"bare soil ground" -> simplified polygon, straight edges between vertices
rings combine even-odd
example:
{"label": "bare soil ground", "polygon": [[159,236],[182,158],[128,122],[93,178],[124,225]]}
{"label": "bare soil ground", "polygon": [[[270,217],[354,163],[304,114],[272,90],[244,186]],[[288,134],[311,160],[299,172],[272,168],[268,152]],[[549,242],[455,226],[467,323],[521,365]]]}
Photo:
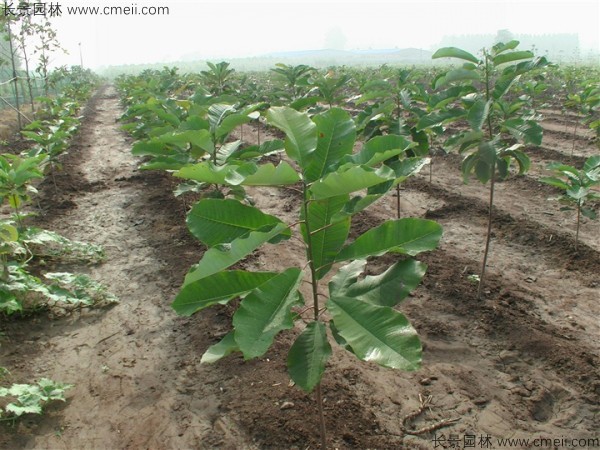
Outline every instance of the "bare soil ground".
{"label": "bare soil ground", "polygon": [[[430,267],[423,283],[402,306],[421,335],[425,344],[423,369],[413,373],[396,372],[360,362],[340,349],[335,350],[323,386],[330,448],[368,449],[434,449],[434,437],[457,435],[462,446],[464,436],[580,438],[599,437],[600,419],[599,227],[597,222],[583,221],[579,253],[574,251],[575,217],[560,211],[560,205],[547,199],[559,193],[537,181],[548,161],[559,160],[578,165],[598,150],[582,131],[571,158],[573,124],[560,121],[558,113],[546,119],[544,147],[530,152],[534,167],[530,174],[498,184],[494,229],[485,300],[476,300],[476,287],[468,277],[479,272],[487,214],[487,189],[475,182],[463,186],[459,171],[460,159],[452,155],[436,157],[430,184],[428,170],[405,184],[401,193],[402,215],[435,219],[445,227],[440,249],[420,257]],[[122,110],[111,87],[97,94],[86,110],[83,128],[65,161],[65,170],[57,175],[58,191],[49,185],[42,188],[40,224],[72,238],[105,245],[107,257],[99,266],[73,268],[109,285],[122,302],[109,310],[86,311],[53,321],[42,315],[1,323],[0,365],[10,368],[14,379],[22,382],[44,376],[75,384],[65,404],[51,405],[44,416],[1,425],[0,448],[93,449],[305,449],[318,447],[317,420],[313,399],[290,385],[285,366],[286,352],[297,330],[282,334],[264,358],[246,362],[234,355],[214,365],[199,365],[202,352],[228,332],[232,308],[215,308],[190,318],[177,318],[169,306],[189,266],[199,260],[203,251],[184,226],[185,205],[170,194],[175,183],[166,174],[137,172],[138,161],[130,153],[131,144],[115,123]],[[247,268],[268,270],[303,264],[302,248],[292,240],[284,246],[266,246],[241,264]],[[299,199],[292,190],[255,189],[250,193],[261,208],[293,223]],[[395,216],[396,198],[388,197],[355,219],[352,236]],[[451,418],[458,421],[431,433],[411,433]],[[431,403],[420,415],[409,417],[420,408],[420,399],[431,396]],[[244,140],[254,141],[256,129],[244,126]],[[375,272],[388,259],[371,261],[369,268]]]}

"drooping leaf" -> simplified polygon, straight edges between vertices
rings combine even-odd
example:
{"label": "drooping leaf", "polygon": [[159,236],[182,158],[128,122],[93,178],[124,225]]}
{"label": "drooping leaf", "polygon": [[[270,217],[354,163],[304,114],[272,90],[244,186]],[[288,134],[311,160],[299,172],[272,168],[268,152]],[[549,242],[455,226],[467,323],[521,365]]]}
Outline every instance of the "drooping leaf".
{"label": "drooping leaf", "polygon": [[[348,195],[344,195],[336,197],[332,197],[322,200],[310,202],[308,206],[308,216],[307,220],[311,228],[311,237],[310,235],[312,254],[312,259],[318,278],[322,278],[330,269],[335,257],[347,239],[350,227],[350,217],[344,217],[339,219],[333,224],[334,217],[342,210],[348,200]],[[306,224],[302,224],[301,229],[304,241],[307,242]],[[304,221],[304,211],[301,217]]]}
{"label": "drooping leaf", "polygon": [[[272,226],[283,223],[278,218],[264,213],[257,208],[243,204],[238,201],[230,199],[215,199],[205,198],[196,203],[189,213],[186,220],[188,228],[195,237],[209,247],[219,244],[229,243],[236,239],[268,226]],[[284,234],[289,237],[290,232]]]}
{"label": "drooping leaf", "polygon": [[407,259],[396,263],[379,275],[367,276],[360,280],[358,279],[364,271],[366,264],[366,260],[356,260],[341,268],[329,284],[330,297],[351,297],[375,305],[393,307],[406,298],[411,291],[421,282],[427,268],[425,264],[412,259]]}
{"label": "drooping leaf", "polygon": [[416,128],[418,131],[437,126],[441,125],[447,122],[459,119],[467,115],[467,111],[461,108],[454,108],[438,112],[434,112],[421,117],[417,124]]}
{"label": "drooping leaf", "polygon": [[351,348],[353,353],[362,360],[374,362],[385,367],[410,371],[419,369],[421,361],[421,344],[417,334],[404,315],[389,307],[372,305],[356,299],[344,297],[331,297],[326,304],[337,332]]}
{"label": "drooping leaf", "polygon": [[530,51],[513,51],[515,52],[504,53],[496,55],[493,59],[494,65],[498,65],[525,59],[530,59],[534,57],[534,54]]}
{"label": "drooping leaf", "polygon": [[503,122],[502,126],[508,130],[514,137],[527,144],[541,145],[543,137],[543,128],[536,122],[532,120],[525,120],[521,118],[516,118],[512,119],[509,119]]}
{"label": "drooping leaf", "polygon": [[468,112],[467,119],[471,127],[475,131],[481,131],[482,128],[488,116],[490,104],[490,102],[483,99],[479,99],[472,105]]}
{"label": "drooping leaf", "polygon": [[271,163],[262,164],[257,166],[257,170],[242,181],[241,184],[245,186],[276,186],[291,185],[296,183],[301,180],[298,174],[287,162],[283,161],[276,166]]}
{"label": "drooping leaf", "polygon": [[569,185],[564,181],[558,178],[554,177],[543,177],[539,179],[539,181],[559,188],[565,190],[565,191],[569,189]]}
{"label": "drooping leaf", "polygon": [[171,144],[183,147],[189,144],[192,144],[199,147],[208,152],[214,152],[214,145],[209,134],[208,130],[202,130],[197,130],[175,131],[164,134],[154,139],[156,142],[164,144]]}
{"label": "drooping leaf", "polygon": [[280,331],[292,328],[294,324],[291,308],[302,304],[300,295],[298,291],[298,285],[302,282],[303,272],[297,268],[290,268],[272,278],[251,292],[242,302],[233,317],[234,337],[237,344],[245,359],[252,359],[263,355],[268,349],[272,343],[274,338]]}
{"label": "drooping leaf", "polygon": [[312,119],[316,123],[317,129],[317,146],[315,151],[311,155],[310,161],[307,166],[304,172],[306,181],[310,183],[321,178],[322,176],[331,171],[331,166],[337,163],[346,155],[351,154],[356,136],[356,128],[354,122],[348,113],[339,108],[333,108],[324,113],[316,116]]}
{"label": "drooping leaf", "polygon": [[327,361],[331,354],[332,350],[327,338],[325,325],[319,321],[313,321],[308,324],[306,328],[298,337],[290,349],[287,360],[288,371],[292,380],[301,388],[306,392],[310,392],[320,383]]}
{"label": "drooping leaf", "polygon": [[[179,178],[195,180],[195,181],[219,185],[230,184],[231,180],[227,177],[233,173],[240,165],[230,164],[222,166],[216,166],[210,161],[204,161],[200,163],[183,167],[173,174],[175,176]],[[243,180],[243,178],[238,181],[237,185]]]}
{"label": "drooping leaf", "polygon": [[278,139],[264,141],[260,146],[256,145],[242,148],[238,150],[231,155],[232,158],[241,160],[248,159],[256,158],[262,156],[266,156],[284,149],[284,142]]}
{"label": "drooping leaf", "polygon": [[237,270],[235,271],[223,271],[192,282],[186,283],[184,285],[177,295],[171,306],[180,315],[189,316],[203,309],[216,304],[225,304],[234,298],[242,296],[271,279],[278,274],[269,272],[249,272]]}
{"label": "drooping leaf", "polygon": [[341,261],[353,259],[361,259],[371,256],[378,256],[388,252],[406,254],[412,256],[424,251],[432,250],[436,248],[442,235],[442,228],[438,223],[429,220],[413,218],[406,218],[397,220],[388,221],[379,226],[366,231],[353,242],[342,249],[336,257],[336,261]]}
{"label": "drooping leaf", "polygon": [[270,241],[277,236],[289,229],[286,224],[280,223],[270,228],[266,227],[264,230],[254,231],[227,244],[221,244],[211,248],[205,252],[199,263],[192,267],[186,276],[184,284],[188,284],[192,282],[214,274],[227,268],[244,258],[263,244]]}
{"label": "drooping leaf", "polygon": [[378,136],[374,137],[365,143],[359,152],[351,156],[344,159],[344,162],[353,162],[354,164],[372,167],[382,162],[394,157],[415,146],[416,144],[410,141],[403,136],[395,135],[387,135],[383,136]]}
{"label": "drooping leaf", "polygon": [[480,75],[478,71],[470,69],[462,68],[454,69],[449,71],[445,74],[436,79],[435,84],[435,89],[439,89],[439,88],[458,81],[476,81],[481,79]]}
{"label": "drooping leaf", "polygon": [[347,194],[394,179],[394,174],[392,170],[387,167],[383,166],[377,169],[373,169],[369,167],[363,166],[346,165],[340,168],[335,172],[329,173],[322,179],[312,184],[310,191],[314,198],[318,200]]}
{"label": "drooping leaf", "polygon": [[201,363],[208,363],[208,364],[216,362],[234,352],[239,351],[237,344],[234,339],[234,333],[235,332],[231,331],[222,338],[218,343],[214,344],[207,349],[203,355],[201,359]]}
{"label": "drooping leaf", "polygon": [[414,175],[418,173],[423,167],[431,162],[430,158],[412,157],[396,160],[386,164],[394,171],[396,178],[394,184],[400,183],[404,181],[409,177]]}
{"label": "drooping leaf", "polygon": [[251,118],[249,116],[241,114],[230,114],[225,117],[217,128],[215,134],[217,138],[222,138],[227,135],[237,127],[240,125],[250,122]]}
{"label": "drooping leaf", "polygon": [[446,47],[438,49],[432,56],[432,59],[442,58],[444,57],[457,58],[469,61],[475,64],[479,64],[479,59],[470,53],[464,50],[454,47]]}
{"label": "drooping leaf", "polygon": [[314,152],[317,147],[317,139],[316,124],[305,114],[298,112],[293,109],[286,107],[273,107],[267,112],[266,116],[269,123],[283,131],[286,135],[285,146],[286,152],[290,158],[299,163],[302,169],[308,167],[309,162],[309,156]]}

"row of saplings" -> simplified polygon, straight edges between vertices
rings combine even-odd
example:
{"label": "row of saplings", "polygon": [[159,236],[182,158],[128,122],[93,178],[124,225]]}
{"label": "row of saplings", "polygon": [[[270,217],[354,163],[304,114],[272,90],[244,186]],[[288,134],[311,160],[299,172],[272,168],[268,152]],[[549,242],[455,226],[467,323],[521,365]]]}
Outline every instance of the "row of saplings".
{"label": "row of saplings", "polygon": [[[36,186],[48,175],[56,190],[55,173],[61,169],[60,157],[66,153],[72,137],[78,131],[81,119],[78,115],[82,103],[86,101],[91,86],[80,86],[80,89],[70,89],[56,97],[39,99],[42,106],[36,113],[35,120],[26,126],[20,135],[33,145],[19,154],[7,153],[0,154],[0,204],[5,205],[0,220],[0,318],[21,317],[46,311],[53,316],[64,315],[83,308],[98,307],[114,303],[118,300],[102,285],[86,275],[68,272],[45,272],[41,269],[52,262],[98,264],[104,257],[103,249],[97,245],[73,241],[55,232],[27,224],[28,219],[35,214],[29,210],[40,209]],[[9,383],[13,377],[8,368],[0,367],[0,383],[7,386],[0,385],[0,421],[13,421],[27,413],[41,414],[44,404],[52,400],[65,400],[64,394],[70,385],[43,378],[33,383]]]}
{"label": "row of saplings", "polygon": [[[172,306],[181,315],[191,315],[207,307],[243,298],[232,318],[232,331],[205,351],[201,362],[212,363],[234,352],[241,352],[246,360],[265,355],[278,332],[298,326],[301,331],[289,350],[287,364],[292,381],[305,391],[315,391],[323,449],[327,446],[321,380],[331,353],[330,335],[338,344],[362,360],[401,370],[417,370],[421,361],[421,345],[416,332],[404,315],[394,308],[421,282],[427,266],[412,257],[437,247],[443,231],[438,223],[414,218],[390,220],[347,243],[352,219],[428,162],[413,152],[418,143],[405,136],[388,134],[371,138],[355,154],[356,127],[353,118],[342,109],[332,108],[313,116],[286,106],[267,109],[265,122],[285,133],[285,141],[272,141],[244,148],[241,141],[228,141],[231,132],[257,115],[256,107],[237,108],[217,97],[198,94],[183,102],[165,96],[163,100],[140,88],[130,79],[122,78],[120,86],[128,108],[123,117],[126,129],[140,140],[133,147],[134,154],[149,157],[142,168],[168,170],[184,181],[176,192],[200,191],[202,197],[191,209],[186,220],[190,230],[207,248],[199,262],[190,269]],[[510,106],[506,95],[518,78],[547,64],[544,58],[535,58],[530,51],[516,51],[516,40],[484,52],[481,59],[458,48],[442,48],[433,56],[460,59],[464,64],[439,76],[433,85],[444,94],[450,109],[420,118],[433,128],[449,121],[465,120],[469,128],[445,141],[465,156],[462,168],[465,181],[473,174],[484,184],[490,182],[490,210],[488,235],[477,296],[481,297],[489,245],[495,178],[507,178],[511,161],[517,161],[520,174],[527,171],[531,162],[524,151],[525,144],[541,144],[542,127],[518,105],[507,116],[500,113]],[[298,232],[307,252],[304,264],[277,272],[259,272],[235,269],[235,264],[266,243],[277,244],[290,238]],[[253,186],[285,187],[299,191],[301,198],[297,222],[290,224],[255,207],[244,188]],[[583,199],[592,197],[591,186],[599,181],[600,157],[590,158],[581,171],[559,164],[552,167],[560,175],[542,180],[565,190],[566,197],[574,199],[580,213]],[[390,253],[400,255],[399,259],[377,275],[366,275],[367,260]],[[263,157],[284,150],[291,164],[280,158],[278,164],[263,161]],[[310,285],[309,299],[305,299],[301,287],[306,280]],[[185,111],[179,118],[168,109],[169,105]],[[322,279],[334,269],[330,282],[324,287]]]}

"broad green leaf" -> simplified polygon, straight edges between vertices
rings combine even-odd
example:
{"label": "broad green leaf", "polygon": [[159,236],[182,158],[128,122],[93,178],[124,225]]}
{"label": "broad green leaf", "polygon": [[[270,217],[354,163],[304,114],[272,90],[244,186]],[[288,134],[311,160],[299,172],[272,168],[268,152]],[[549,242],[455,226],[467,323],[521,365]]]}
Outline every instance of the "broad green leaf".
{"label": "broad green leaf", "polygon": [[582,207],[581,209],[581,213],[583,216],[592,220],[594,220],[597,218],[597,214],[596,213],[593,209]]}
{"label": "broad green leaf", "polygon": [[225,357],[234,352],[239,351],[237,344],[234,339],[234,333],[235,332],[231,331],[222,338],[218,343],[214,344],[207,349],[203,355],[201,359],[201,363],[213,363]]}
{"label": "broad green leaf", "polygon": [[314,321],[307,325],[306,329],[301,333],[291,347],[288,356],[287,361],[288,371],[292,380],[301,388],[306,392],[310,392],[320,383],[327,361],[331,354],[332,350],[327,338],[326,327],[322,322]]}
{"label": "broad green leaf", "polygon": [[287,225],[280,223],[270,229],[261,231],[253,231],[246,235],[235,240],[228,244],[222,244],[209,249],[204,254],[199,263],[192,267],[186,276],[184,283],[186,285],[221,271],[229,267],[244,258],[263,244],[270,241],[275,237],[289,229]]}
{"label": "broad green leaf", "polygon": [[234,298],[242,296],[273,278],[277,274],[269,272],[249,272],[236,270],[238,271],[223,271],[190,283],[185,283],[173,302],[171,306],[179,315],[189,316],[203,309],[216,304],[225,304]]}
{"label": "broad green leaf", "polygon": [[519,175],[526,173],[529,169],[531,165],[531,161],[528,155],[524,152],[519,149],[524,146],[520,144],[516,144],[502,152],[502,157],[509,157],[515,159],[519,166]]}
{"label": "broad green leaf", "polygon": [[289,106],[295,110],[300,111],[310,106],[313,106],[317,104],[321,99],[321,97],[317,96],[312,96],[310,97],[303,97],[296,100],[292,102]]}
{"label": "broad green leaf", "polygon": [[378,90],[372,90],[360,96],[355,102],[356,105],[360,105],[366,102],[377,99],[384,99],[390,96],[390,87],[387,85],[386,89]]}
{"label": "broad green leaf", "polygon": [[155,157],[150,161],[141,165],[140,168],[142,170],[178,170],[190,163],[189,157],[185,154],[177,154],[172,156],[163,156]]}
{"label": "broad green leaf", "polygon": [[216,163],[219,165],[223,165],[227,164],[233,154],[238,150],[242,143],[241,139],[236,141],[228,142],[220,146],[216,152]]}
{"label": "broad green leaf", "polygon": [[5,242],[15,242],[19,239],[19,234],[16,227],[6,223],[0,223],[0,241]]}
{"label": "broad green leaf", "polygon": [[336,342],[336,343],[349,352],[353,353],[351,346],[350,346],[342,336],[340,336],[334,323],[331,319],[329,322],[330,329],[332,334],[332,336]]}
{"label": "broad green leaf", "polygon": [[353,353],[362,360],[376,363],[385,367],[410,371],[419,369],[421,361],[421,344],[417,334],[404,315],[389,307],[372,305],[353,298],[333,297],[327,301],[327,307],[338,334],[344,339],[351,348]]}
{"label": "broad green leaf", "polygon": [[[335,257],[347,239],[350,227],[350,217],[339,218],[334,224],[334,218],[336,214],[340,212],[348,200],[347,194],[341,196],[328,198],[323,200],[310,202],[308,206],[308,216],[307,220],[311,228],[311,239],[312,261],[317,270],[317,275],[318,279],[322,278],[330,269]],[[302,223],[301,230],[305,242],[307,242],[306,226]],[[304,211],[300,217],[305,221]]]}
{"label": "broad green leaf", "polygon": [[[264,213],[257,208],[243,204],[238,201],[230,199],[212,199],[206,198],[196,203],[189,213],[186,220],[188,228],[195,237],[209,247],[219,244],[231,242],[236,239],[268,226],[272,226],[283,223],[278,218]],[[290,236],[289,230],[285,235]]]}
{"label": "broad green leaf", "polygon": [[403,136],[395,135],[387,135],[383,136],[377,136],[371,139],[364,144],[360,151],[353,155],[344,159],[344,162],[353,162],[354,164],[372,167],[382,162],[394,157],[415,146],[416,144],[410,141]]}
{"label": "broad green leaf", "polygon": [[270,347],[275,336],[282,330],[291,329],[294,325],[294,317],[291,311],[291,307],[302,305],[301,297],[298,291],[298,287],[303,277],[303,272],[297,268],[291,268],[275,276],[251,292],[241,303],[233,318],[234,332],[234,338],[246,360],[262,356]]}
{"label": "broad green leaf", "polygon": [[567,184],[567,183],[562,180],[558,178],[552,177],[543,177],[539,179],[540,182],[557,187],[566,191],[571,187]]}
{"label": "broad green leaf", "polygon": [[394,185],[400,183],[404,181],[409,177],[414,175],[418,173],[423,167],[431,162],[430,158],[412,157],[393,161],[387,164],[394,171],[396,178],[394,181]]}
{"label": "broad green leaf", "polygon": [[480,60],[470,53],[461,49],[454,47],[446,47],[437,50],[432,56],[432,59],[434,59],[446,57],[457,58],[469,61],[475,64],[479,64]]}
{"label": "broad green leaf", "polygon": [[233,105],[222,103],[211,104],[208,110],[208,118],[210,126],[210,130],[213,135],[217,136],[217,131],[219,127],[227,115],[231,114],[235,112],[235,108]]}
{"label": "broad green leaf", "polygon": [[600,180],[600,155],[596,155],[588,158],[584,163],[583,170],[589,179],[594,182]]}
{"label": "broad green leaf", "polygon": [[586,198],[586,197],[589,192],[589,188],[587,188],[580,186],[573,186],[565,192],[571,198],[575,200],[580,200]]}
{"label": "broad green leaf", "polygon": [[519,118],[505,120],[501,126],[508,130],[514,137],[527,144],[541,145],[543,136],[543,129],[537,122],[530,120],[526,120]]}
{"label": "broad green leaf", "polygon": [[461,81],[478,81],[481,77],[478,71],[461,68],[453,69],[438,78],[435,82],[434,88],[436,89],[454,82]]}
{"label": "broad green leaf", "polygon": [[406,254],[412,256],[424,251],[432,250],[436,248],[442,235],[442,227],[434,221],[414,218],[405,218],[397,220],[388,221],[377,227],[371,229],[359,236],[355,241],[343,248],[337,256],[335,261],[342,261],[354,259],[361,259],[371,256],[379,256],[388,252]]}
{"label": "broad green leaf", "polygon": [[313,119],[317,127],[317,145],[316,149],[311,156],[310,161],[304,171],[305,180],[309,183],[319,179],[324,175],[331,171],[331,167],[337,164],[344,156],[352,153],[354,142],[356,138],[356,128],[354,122],[348,113],[341,109],[337,108],[333,108],[322,114],[315,116]]}
{"label": "broad green leaf", "polygon": [[215,134],[216,138],[221,138],[227,136],[234,129],[240,125],[250,122],[251,118],[246,115],[240,114],[230,114],[225,117],[217,128]]}
{"label": "broad green leaf", "polygon": [[493,58],[493,62],[495,66],[502,64],[515,61],[526,59],[530,59],[534,57],[534,54],[530,51],[514,51],[514,52],[498,54]]}
{"label": "broad green leaf", "polygon": [[497,55],[506,51],[515,49],[519,44],[519,40],[512,40],[506,43],[500,43],[496,44],[493,48],[494,54]]}
{"label": "broad green leaf", "polygon": [[500,100],[501,97],[505,95],[512,86],[519,80],[520,76],[515,76],[511,74],[510,75],[501,77],[496,81],[492,95],[495,100]]}
{"label": "broad green leaf", "polygon": [[488,116],[490,104],[490,102],[483,99],[479,99],[472,105],[468,112],[467,119],[471,127],[475,131],[481,131],[482,128]]}
{"label": "broad green leaf", "polygon": [[268,155],[279,151],[284,149],[284,142],[278,139],[263,142],[260,146],[257,145],[246,147],[238,150],[231,155],[232,158],[237,159],[250,159]]}
{"label": "broad green leaf", "polygon": [[278,186],[294,184],[301,180],[298,174],[287,162],[283,161],[276,166],[270,163],[259,165],[258,164],[256,172],[246,177],[241,184],[245,186]]}
{"label": "broad green leaf", "polygon": [[390,168],[383,166],[375,170],[365,166],[360,166],[348,165],[340,168],[335,172],[330,173],[320,180],[312,184],[310,191],[314,199],[318,200],[348,194],[366,188],[386,182],[394,179],[394,173]]}
{"label": "broad green leaf", "polygon": [[164,134],[155,139],[155,141],[165,144],[171,144],[183,147],[191,143],[192,144],[208,152],[214,152],[214,145],[212,141],[208,130],[188,130],[183,132],[175,131]]}
{"label": "broad green leaf", "polygon": [[392,180],[367,188],[367,194],[363,196],[361,195],[354,196],[344,207],[344,209],[332,220],[337,221],[337,217],[346,216],[352,216],[362,211],[375,202],[380,199],[383,195],[387,194],[393,185],[395,180]]}
{"label": "broad green leaf", "polygon": [[20,416],[24,414],[41,414],[42,412],[41,399],[39,402],[23,405],[12,403],[7,404],[5,408],[7,412],[13,413],[16,416]]}
{"label": "broad green leaf", "polygon": [[412,259],[407,259],[396,263],[379,275],[367,276],[360,280],[359,279],[366,266],[366,260],[356,260],[341,268],[329,284],[330,297],[351,297],[375,305],[393,307],[406,298],[411,291],[416,288],[421,281],[427,268],[425,264]]}
{"label": "broad green leaf", "polygon": [[304,170],[310,162],[310,157],[317,147],[317,139],[316,124],[309,118],[307,114],[297,112],[293,109],[286,107],[273,107],[267,112],[266,117],[269,123],[282,131],[286,134],[285,146],[286,152],[291,159],[298,162]]}
{"label": "broad green leaf", "polygon": [[[217,166],[208,160],[200,163],[183,167],[173,174],[175,177],[194,180],[200,182],[220,185],[229,184],[235,184],[231,182],[235,181],[228,177],[240,166],[232,164],[221,166]],[[240,184],[244,177],[241,177],[236,184]]]}
{"label": "broad green leaf", "polygon": [[429,128],[441,125],[447,122],[459,119],[467,115],[467,111],[461,108],[454,108],[452,109],[446,110],[439,112],[434,112],[421,117],[416,126],[417,131],[423,130]]}
{"label": "broad green leaf", "polygon": [[164,143],[153,141],[142,141],[134,144],[131,151],[133,155],[138,156],[153,156],[172,155],[176,153],[176,151],[167,147]]}

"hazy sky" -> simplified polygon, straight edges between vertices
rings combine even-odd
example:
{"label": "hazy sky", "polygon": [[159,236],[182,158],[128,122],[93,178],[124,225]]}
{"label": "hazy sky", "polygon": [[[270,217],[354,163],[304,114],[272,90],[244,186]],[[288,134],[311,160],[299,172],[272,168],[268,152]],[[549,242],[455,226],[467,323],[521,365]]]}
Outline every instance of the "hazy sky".
{"label": "hazy sky", "polygon": [[[84,66],[93,68],[114,64],[169,62],[191,55],[212,59],[252,56],[278,51],[324,48],[336,40],[347,49],[410,47],[433,49],[446,34],[494,34],[501,29],[509,29],[513,34],[579,33],[581,50],[598,52],[600,32],[600,4],[599,0],[573,1],[535,0],[511,1],[474,0],[470,1],[431,0],[415,1],[329,1],[307,0],[300,2],[284,0],[262,2],[222,0],[218,2],[196,1],[65,1],[58,1],[64,14],[54,21],[61,42],[70,55],[55,56],[54,65],[79,64],[79,42],[82,50]],[[68,15],[66,7],[75,6],[135,6],[139,12],[143,6],[167,6],[170,14],[161,16],[127,15]]]}

